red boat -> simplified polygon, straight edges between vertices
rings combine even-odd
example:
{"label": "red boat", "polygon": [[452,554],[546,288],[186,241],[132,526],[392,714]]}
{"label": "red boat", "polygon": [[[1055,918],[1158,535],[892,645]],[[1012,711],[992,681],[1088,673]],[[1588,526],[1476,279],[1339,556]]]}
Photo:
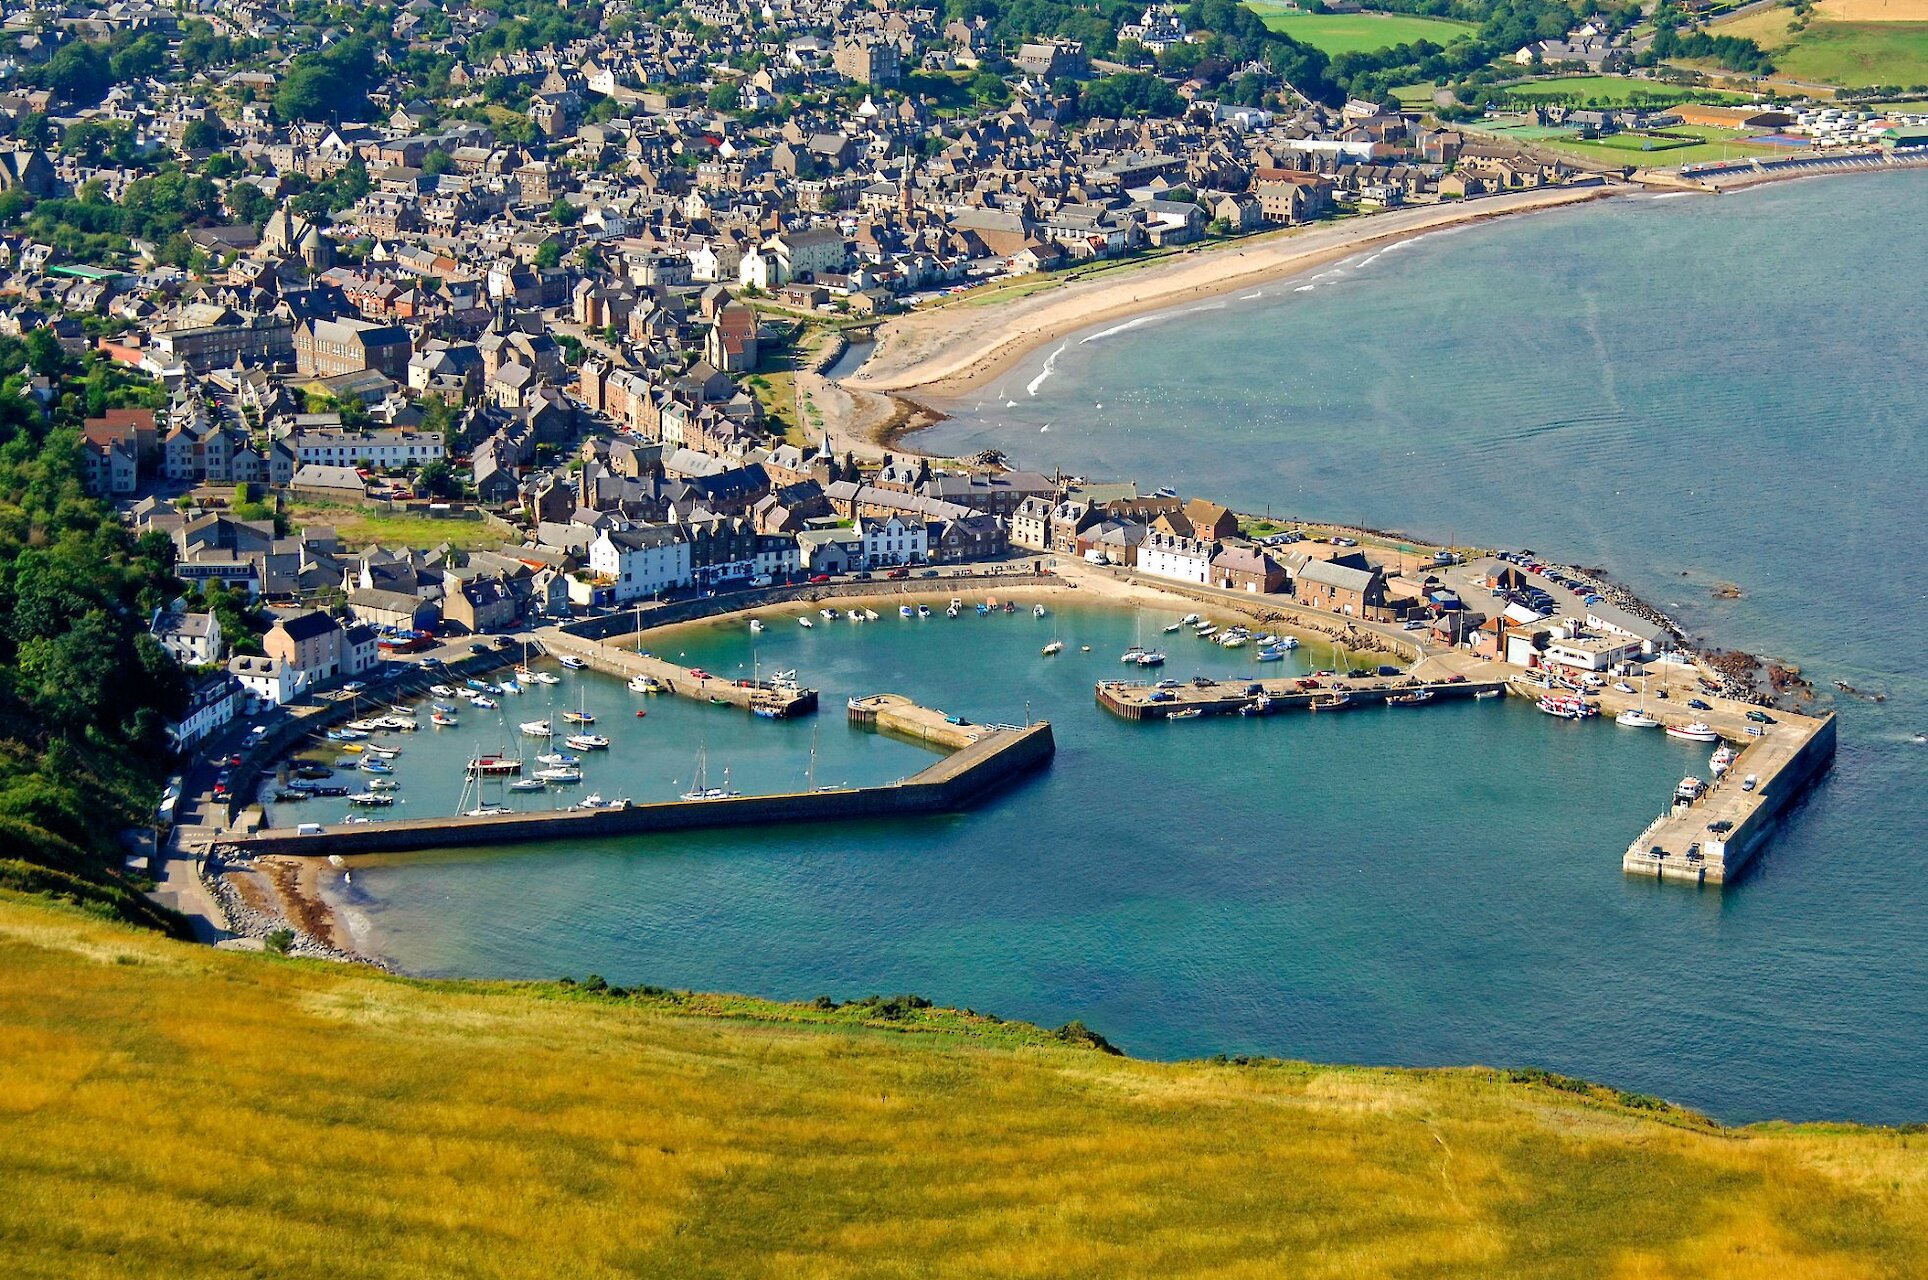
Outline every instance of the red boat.
{"label": "red boat", "polygon": [[466,771],[473,776],[492,776],[519,775],[523,769],[523,763],[519,758],[497,753],[485,753],[469,760]]}

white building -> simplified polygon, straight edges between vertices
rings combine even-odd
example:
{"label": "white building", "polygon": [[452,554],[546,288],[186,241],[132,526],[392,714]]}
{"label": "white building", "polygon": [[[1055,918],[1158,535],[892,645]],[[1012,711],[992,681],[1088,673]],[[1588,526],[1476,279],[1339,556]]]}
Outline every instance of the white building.
{"label": "white building", "polygon": [[186,709],[180,720],[169,725],[168,731],[173,748],[177,753],[189,749],[232,721],[237,705],[243,695],[243,688],[231,675],[223,673],[212,676],[201,682],[191,691]]}
{"label": "white building", "polygon": [[362,624],[346,627],[343,638],[341,672],[345,676],[354,677],[374,669],[380,661],[379,634],[374,627]]}
{"label": "white building", "polygon": [[251,711],[263,707],[278,706],[290,702],[305,682],[297,669],[275,658],[242,655],[232,659],[228,666],[229,673],[239,681]]}
{"label": "white building", "polygon": [[774,255],[758,249],[752,249],[742,255],[738,268],[738,281],[746,287],[769,291],[786,282],[781,273],[781,268]]}
{"label": "white building", "polygon": [[361,433],[327,430],[302,430],[294,433],[291,442],[297,463],[344,466],[354,466],[363,463],[386,468],[413,467],[444,458],[443,440],[438,435],[402,430],[377,430]]}
{"label": "white building", "polygon": [[614,583],[614,601],[619,604],[645,597],[670,588],[686,586],[693,580],[690,545],[673,526],[659,525],[602,531],[589,549],[589,567],[596,576]]}
{"label": "white building", "polygon": [[1137,566],[1140,572],[1153,576],[1202,585],[1209,585],[1215,546],[1213,542],[1162,533],[1154,530],[1147,533],[1138,550]]}
{"label": "white building", "polygon": [[191,667],[208,665],[220,661],[225,649],[224,639],[218,621],[211,613],[185,613],[156,610],[150,625],[150,632],[179,664]]}
{"label": "white building", "polygon": [[922,521],[908,521],[895,514],[884,520],[860,519],[856,527],[862,541],[862,557],[867,568],[920,564],[929,559],[928,528]]}
{"label": "white building", "polygon": [[771,534],[758,536],[756,546],[756,575],[781,580],[795,575],[801,568],[801,557],[799,545],[793,536]]}

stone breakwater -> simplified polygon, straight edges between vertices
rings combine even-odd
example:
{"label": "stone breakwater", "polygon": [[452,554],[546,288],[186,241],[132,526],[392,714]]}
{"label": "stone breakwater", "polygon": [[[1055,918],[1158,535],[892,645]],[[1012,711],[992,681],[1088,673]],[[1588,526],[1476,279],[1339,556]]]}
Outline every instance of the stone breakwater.
{"label": "stone breakwater", "polygon": [[320,938],[287,915],[277,911],[264,911],[248,901],[230,877],[229,870],[238,870],[245,874],[255,874],[245,858],[225,861],[209,860],[197,870],[203,884],[220,911],[227,931],[235,936],[264,942],[278,930],[288,930],[293,936],[286,953],[297,957],[366,965],[393,972],[395,968],[385,962],[358,952],[337,947]]}

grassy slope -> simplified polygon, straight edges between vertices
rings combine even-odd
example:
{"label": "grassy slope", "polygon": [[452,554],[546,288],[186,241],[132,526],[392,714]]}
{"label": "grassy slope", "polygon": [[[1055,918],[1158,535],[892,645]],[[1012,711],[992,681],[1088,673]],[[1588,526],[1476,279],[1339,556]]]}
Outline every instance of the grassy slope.
{"label": "grassy slope", "polygon": [[1668,103],[1685,101],[1722,103],[1746,101],[1743,95],[1685,86],[1677,86],[1627,77],[1603,75],[1591,76],[1554,77],[1510,86],[1505,90],[1510,100],[1558,102],[1591,107],[1618,106],[1634,101]]}
{"label": "grassy slope", "polygon": [[327,966],[211,952],[0,893],[0,1253],[10,1277],[198,1276],[1031,1275],[1091,1274],[1843,1277],[1918,1274],[1928,1265],[1928,1137],[1840,1128],[1761,1128],[1724,1133],[1682,1112],[1646,1112],[1485,1072],[1148,1064],[1063,1045],[1035,1029],[931,1011],[900,1032],[849,1025],[851,1016],[743,1000],[699,1000],[694,1017],[666,999],[566,997],[553,987],[417,983]]}
{"label": "grassy slope", "polygon": [[1333,56],[1350,52],[1368,52],[1426,39],[1443,46],[1474,32],[1473,25],[1449,20],[1404,15],[1358,14],[1314,14],[1302,12],[1275,0],[1248,0],[1248,4],[1264,21],[1268,29],[1290,35],[1293,39],[1316,47]]}
{"label": "grassy slope", "polygon": [[372,545],[430,547],[445,542],[457,550],[482,550],[499,548],[505,540],[501,531],[478,519],[442,518],[406,513],[383,513],[372,508],[317,501],[297,501],[288,509],[291,522],[297,528],[313,525],[331,525],[344,546],[358,548]]}
{"label": "grassy slope", "polygon": [[1928,84],[1928,22],[1844,22],[1816,16],[1799,32],[1788,31],[1793,14],[1789,7],[1758,10],[1729,21],[1713,23],[1709,29],[1716,34],[1752,38],[1771,54],[1779,73],[1799,80],[1852,87]]}

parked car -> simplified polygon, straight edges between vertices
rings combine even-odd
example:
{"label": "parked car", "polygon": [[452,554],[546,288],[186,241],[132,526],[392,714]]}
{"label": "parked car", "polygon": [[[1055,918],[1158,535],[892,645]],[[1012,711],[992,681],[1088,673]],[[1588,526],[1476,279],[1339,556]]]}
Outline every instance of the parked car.
{"label": "parked car", "polygon": [[1746,714],[1746,719],[1762,724],[1769,724],[1776,723],[1775,719],[1765,712],[1757,709],[1750,709]]}
{"label": "parked car", "polygon": [[829,583],[831,580],[831,576],[823,573],[819,573],[809,577],[808,582],[813,585],[820,585]]}
{"label": "parked car", "polygon": [[902,567],[892,569],[888,572],[887,577],[893,580],[902,580],[909,578],[909,572],[908,568]]}
{"label": "parked car", "polygon": [[357,681],[349,681],[342,686],[343,691],[347,693],[353,694],[361,692],[365,690],[367,686],[363,682]]}
{"label": "parked car", "polygon": [[701,668],[692,668],[690,674],[694,677],[700,680],[706,680],[712,678],[708,672]]}
{"label": "parked car", "polygon": [[1687,704],[1690,709],[1703,711],[1707,710],[1711,710],[1711,705],[1699,698],[1690,698]]}
{"label": "parked car", "polygon": [[1402,669],[1394,665],[1386,664],[1382,664],[1377,669],[1377,674],[1381,676],[1397,676],[1402,674]]}

